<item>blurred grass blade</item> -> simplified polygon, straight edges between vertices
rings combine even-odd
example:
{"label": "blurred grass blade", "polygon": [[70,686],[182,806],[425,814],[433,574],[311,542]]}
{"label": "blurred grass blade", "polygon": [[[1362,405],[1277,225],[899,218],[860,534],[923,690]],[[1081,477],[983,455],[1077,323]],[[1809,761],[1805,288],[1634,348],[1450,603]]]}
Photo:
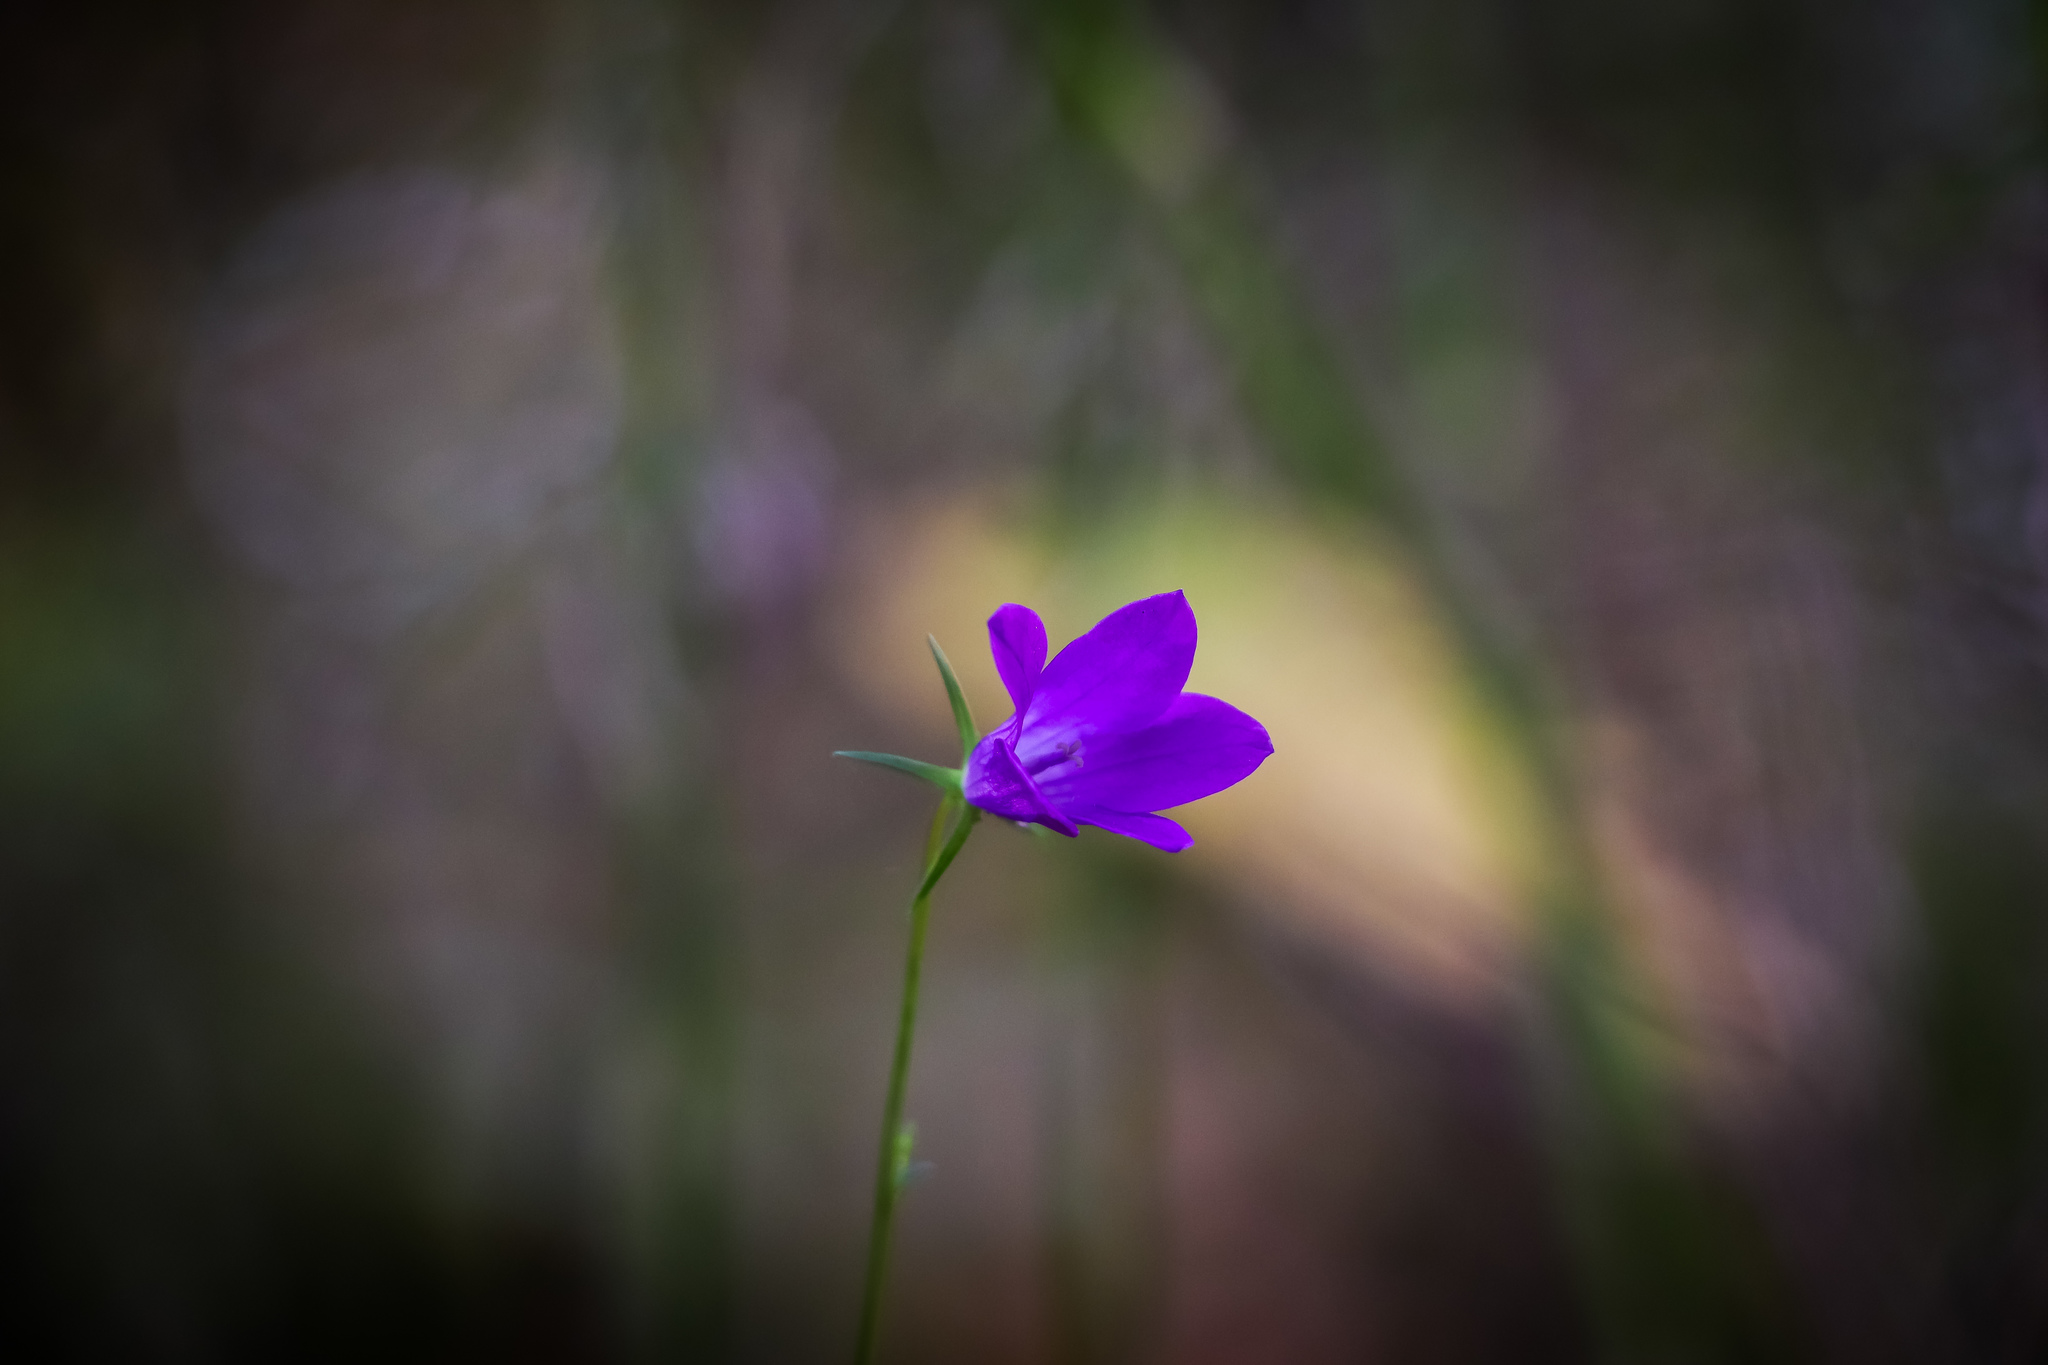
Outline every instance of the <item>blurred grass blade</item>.
{"label": "blurred grass blade", "polygon": [[898,1128],[892,1150],[892,1179],[899,1190],[909,1182],[912,1171],[917,1128],[915,1122],[906,1121]]}

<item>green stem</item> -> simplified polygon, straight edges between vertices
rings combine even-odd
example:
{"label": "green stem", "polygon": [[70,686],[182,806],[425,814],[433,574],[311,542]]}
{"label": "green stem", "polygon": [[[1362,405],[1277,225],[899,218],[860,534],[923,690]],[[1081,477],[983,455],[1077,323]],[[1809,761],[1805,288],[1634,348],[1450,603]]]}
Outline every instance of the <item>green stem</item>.
{"label": "green stem", "polygon": [[[961,849],[982,812],[950,795],[939,808],[928,843],[926,871],[911,907],[910,932],[898,1026],[880,1139],[868,1258],[855,1365],[869,1365],[877,1338],[896,1204],[910,1167],[911,1135],[902,1118],[918,1005],[922,960],[929,919],[931,892]],[[962,812],[942,847],[937,838],[949,814],[957,808]]]}

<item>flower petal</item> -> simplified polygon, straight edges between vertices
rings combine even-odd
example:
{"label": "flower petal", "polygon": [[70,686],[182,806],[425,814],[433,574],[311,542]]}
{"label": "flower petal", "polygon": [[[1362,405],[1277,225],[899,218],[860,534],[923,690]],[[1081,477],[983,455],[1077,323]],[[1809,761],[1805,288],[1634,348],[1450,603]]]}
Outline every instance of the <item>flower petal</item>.
{"label": "flower petal", "polygon": [[1071,837],[1078,833],[1076,825],[1049,802],[1021,765],[1008,739],[999,731],[984,737],[970,755],[964,772],[963,793],[970,803],[988,812],[1019,822],[1039,823]]}
{"label": "flower petal", "polygon": [[1235,784],[1256,769],[1274,750],[1265,728],[1253,718],[1219,699],[1183,692],[1157,721],[1140,729],[1100,734],[1081,742],[1072,761],[1045,768],[1036,777],[1041,794],[1063,810],[1089,806],[1115,810],[1154,811],[1191,802]]}
{"label": "flower petal", "polygon": [[1015,604],[1005,604],[989,618],[988,627],[992,652],[997,670],[1012,699],[1016,712],[1023,713],[1029,705],[1045,664],[1047,649],[1046,631],[1040,617],[1030,608]]}
{"label": "flower petal", "polygon": [[1192,838],[1182,826],[1165,816],[1114,811],[1092,807],[1074,809],[1075,818],[1081,822],[1141,841],[1168,852],[1180,852],[1191,846]]}
{"label": "flower petal", "polygon": [[[1139,727],[1159,717],[1180,693],[1192,665],[1197,639],[1196,620],[1182,592],[1176,591],[1136,601],[1111,613],[1084,635],[1069,643],[1044,670],[1023,719],[1020,735],[1029,763],[1058,744],[1091,734]],[[1031,731],[1044,727],[1051,739],[1042,746]]]}

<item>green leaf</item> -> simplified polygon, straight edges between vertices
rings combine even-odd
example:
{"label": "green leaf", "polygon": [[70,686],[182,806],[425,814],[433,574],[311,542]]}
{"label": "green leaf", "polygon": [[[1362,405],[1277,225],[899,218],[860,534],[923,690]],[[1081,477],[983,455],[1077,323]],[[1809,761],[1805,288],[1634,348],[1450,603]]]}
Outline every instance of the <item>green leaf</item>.
{"label": "green leaf", "polygon": [[835,751],[833,756],[847,758],[896,770],[920,779],[952,794],[960,790],[962,778],[961,771],[895,755],[864,751]]}
{"label": "green leaf", "polygon": [[963,768],[980,737],[963,692],[947,657],[934,636],[928,635],[928,643],[942,676],[962,742]]}

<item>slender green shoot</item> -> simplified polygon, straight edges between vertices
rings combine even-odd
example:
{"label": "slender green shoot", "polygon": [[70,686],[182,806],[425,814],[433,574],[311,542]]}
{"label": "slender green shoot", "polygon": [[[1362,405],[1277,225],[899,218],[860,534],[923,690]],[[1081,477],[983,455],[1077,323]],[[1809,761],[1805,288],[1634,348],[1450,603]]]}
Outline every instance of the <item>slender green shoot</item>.
{"label": "slender green shoot", "polygon": [[[910,909],[910,933],[897,1031],[880,1138],[867,1265],[855,1365],[870,1365],[875,1350],[897,1201],[911,1170],[915,1136],[914,1125],[904,1122],[903,1111],[918,1005],[923,953],[929,921],[931,891],[959,853],[981,812],[950,793],[940,807],[928,845],[925,873]],[[937,834],[957,809],[949,837],[938,846]],[[955,711],[964,714],[964,703]]]}
{"label": "slender green shoot", "polygon": [[880,1136],[868,1256],[856,1355],[857,1365],[869,1365],[876,1345],[897,1201],[914,1165],[915,1126],[902,1119],[918,1006],[923,953],[929,924],[931,892],[960,851],[982,812],[965,801],[962,790],[965,764],[980,736],[951,664],[933,635],[927,638],[943,680],[962,745],[962,768],[957,770],[887,754],[862,751],[839,751],[836,755],[895,769],[939,787],[945,793],[928,832],[924,857],[924,873],[910,909],[910,931],[898,1025]]}

